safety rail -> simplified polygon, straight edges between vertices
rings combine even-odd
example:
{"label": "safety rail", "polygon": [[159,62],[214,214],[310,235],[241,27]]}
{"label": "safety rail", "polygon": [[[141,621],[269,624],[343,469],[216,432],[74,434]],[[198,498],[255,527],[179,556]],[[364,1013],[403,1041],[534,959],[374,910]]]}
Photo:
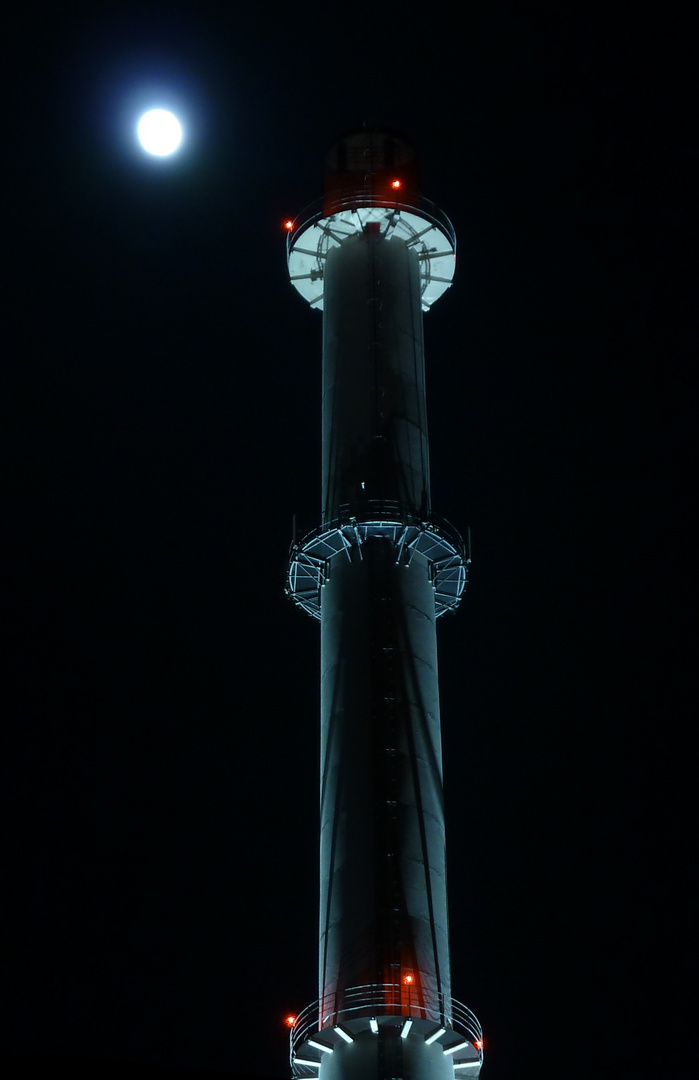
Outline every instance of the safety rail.
{"label": "safety rail", "polygon": [[369,188],[361,189],[352,188],[345,192],[335,193],[328,199],[322,198],[314,201],[301,211],[288,227],[287,238],[287,258],[300,235],[314,224],[326,218],[330,219],[344,211],[357,212],[366,207],[381,207],[397,213],[415,214],[439,229],[451,245],[452,252],[456,253],[456,236],[454,228],[449,218],[435,203],[421,195],[406,193],[400,200],[378,195]]}
{"label": "safety rail", "polygon": [[456,527],[445,517],[430,510],[425,517],[409,512],[396,500],[365,499],[355,504],[340,504],[338,516],[324,522],[314,528],[306,529],[298,538],[294,516],[294,534],[290,547],[291,553],[312,538],[331,530],[341,529],[347,526],[359,526],[372,522],[380,522],[398,525],[431,528],[448,538],[460,555],[470,562],[470,551]]}
{"label": "safety rail", "polygon": [[395,1015],[430,1021],[449,1031],[465,1036],[477,1050],[482,1059],[483,1032],[480,1023],[474,1013],[460,1002],[441,993],[431,994],[432,1004],[420,1004],[421,995],[417,987],[411,991],[403,983],[382,983],[352,987],[337,995],[326,996],[311,1003],[296,1017],[290,1032],[290,1060],[293,1067],[298,1048],[315,1035],[363,1017],[376,1018]]}

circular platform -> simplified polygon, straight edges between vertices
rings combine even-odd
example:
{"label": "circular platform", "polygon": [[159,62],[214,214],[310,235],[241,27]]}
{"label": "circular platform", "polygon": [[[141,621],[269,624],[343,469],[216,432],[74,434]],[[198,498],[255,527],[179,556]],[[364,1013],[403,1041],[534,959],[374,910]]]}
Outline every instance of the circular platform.
{"label": "circular platform", "polygon": [[355,987],[346,991],[337,1007],[329,1008],[326,1002],[321,1014],[321,1002],[315,1001],[297,1017],[290,1031],[290,1061],[293,1078],[317,1077],[325,1059],[331,1055],[347,1053],[347,1047],[357,1046],[357,1053],[362,1054],[362,1045],[392,1033],[399,1039],[417,1042],[427,1049],[433,1062],[432,1072],[457,1077],[478,1077],[483,1061],[483,1036],[480,1023],[470,1009],[453,999],[446,1001],[440,994],[432,1009],[421,1006],[415,1001],[398,1003],[405,995],[405,986],[384,985]]}
{"label": "circular platform", "polygon": [[376,504],[370,517],[363,520],[353,517],[336,521],[312,531],[291,547],[286,593],[307,613],[319,620],[321,615],[321,589],[327,580],[334,561],[339,558],[352,558],[352,549],[356,549],[360,558],[363,545],[372,540],[381,539],[393,545],[396,563],[409,565],[415,561],[423,564],[435,590],[435,617],[457,609],[467,582],[467,569],[471,560],[460,534],[445,520],[400,520],[394,508],[385,504]]}
{"label": "circular platform", "polygon": [[427,311],[452,283],[455,270],[456,239],[453,227],[447,216],[428,200],[417,196],[409,202],[357,202],[348,198],[345,204],[337,200],[337,211],[326,217],[322,202],[306,209],[292,224],[287,239],[288,268],[292,284],[310,305],[319,310],[323,309],[324,265],[328,250],[341,244],[347,237],[373,226],[387,239],[398,237],[415,250],[419,259],[421,303],[423,311]]}

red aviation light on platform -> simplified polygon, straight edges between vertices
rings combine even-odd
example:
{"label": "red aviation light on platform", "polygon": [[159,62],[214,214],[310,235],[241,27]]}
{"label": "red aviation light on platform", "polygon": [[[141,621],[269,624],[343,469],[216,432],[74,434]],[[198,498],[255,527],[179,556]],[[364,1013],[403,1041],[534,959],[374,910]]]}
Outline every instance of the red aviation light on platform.
{"label": "red aviation light on platform", "polygon": [[473,1041],[473,1043],[474,1047],[479,1050],[482,1050],[483,1046],[483,1040],[481,1039],[477,1039]]}
{"label": "red aviation light on platform", "polygon": [[399,190],[402,186],[402,181],[397,178],[392,180],[390,185],[393,190]]}
{"label": "red aviation light on platform", "polygon": [[296,1015],[289,1015],[285,1017],[285,1023],[287,1027],[292,1028],[294,1027],[297,1019]]}
{"label": "red aviation light on platform", "polygon": [[287,231],[291,231],[293,228],[294,223],[292,219],[288,219],[284,221],[284,227]]}
{"label": "red aviation light on platform", "polygon": [[407,985],[411,985],[413,983],[414,979],[413,975],[409,974],[407,975],[406,975],[404,979],[404,983]]}

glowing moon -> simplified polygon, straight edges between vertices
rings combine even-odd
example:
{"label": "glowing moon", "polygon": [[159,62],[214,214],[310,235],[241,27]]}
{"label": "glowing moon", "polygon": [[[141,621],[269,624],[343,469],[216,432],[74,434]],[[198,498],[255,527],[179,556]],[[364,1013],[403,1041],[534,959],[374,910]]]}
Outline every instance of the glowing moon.
{"label": "glowing moon", "polygon": [[182,130],[180,124],[175,116],[167,110],[159,109],[154,109],[145,113],[141,118],[138,124],[138,137],[143,148],[149,153],[156,156],[166,156],[174,152],[180,144],[182,137]]}

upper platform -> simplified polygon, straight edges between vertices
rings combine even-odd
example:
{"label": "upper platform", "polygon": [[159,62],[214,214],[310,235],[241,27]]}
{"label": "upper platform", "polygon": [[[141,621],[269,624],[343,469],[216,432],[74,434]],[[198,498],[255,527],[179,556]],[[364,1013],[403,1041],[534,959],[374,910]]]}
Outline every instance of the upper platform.
{"label": "upper platform", "polygon": [[453,226],[444,213],[419,194],[416,156],[411,146],[403,139],[388,132],[363,130],[346,135],[332,147],[326,158],[325,196],[288,224],[287,255],[291,282],[313,308],[323,309],[324,266],[328,251],[355,233],[368,231],[387,239],[398,238],[416,250],[420,267],[421,308],[426,311],[446,290],[454,279],[456,240]]}

